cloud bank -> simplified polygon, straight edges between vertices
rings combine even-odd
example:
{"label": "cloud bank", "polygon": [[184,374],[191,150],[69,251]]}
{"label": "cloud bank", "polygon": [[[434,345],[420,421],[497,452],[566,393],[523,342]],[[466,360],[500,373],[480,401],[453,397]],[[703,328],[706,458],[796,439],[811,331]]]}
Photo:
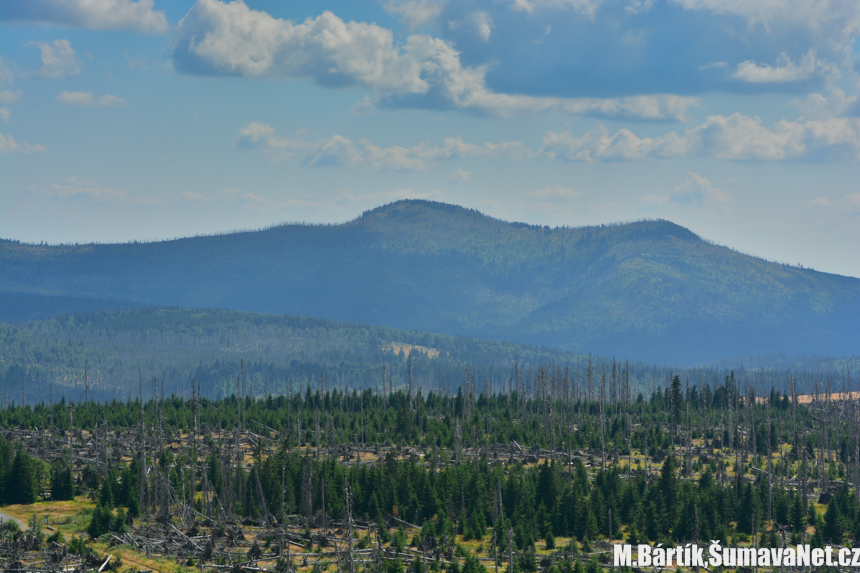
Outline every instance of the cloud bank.
{"label": "cloud bank", "polygon": [[0,21],[18,21],[94,30],[105,30],[118,29],[144,33],[165,33],[170,29],[164,12],[153,9],[154,0],[46,0],[5,0],[0,11]]}
{"label": "cloud bank", "polygon": [[[481,145],[466,143],[459,137],[444,138],[444,146],[434,147],[423,143],[409,148],[398,146],[382,147],[365,140],[356,142],[340,135],[333,135],[325,138],[307,139],[301,136],[289,137],[276,136],[274,127],[266,123],[252,122],[242,128],[234,143],[237,148],[263,150],[273,159],[282,159],[300,151],[302,164],[309,167],[328,167],[333,166],[368,167],[375,170],[402,171],[425,170],[436,160],[477,157],[523,159],[530,157],[532,153],[520,142],[485,143]],[[465,180],[460,173],[460,180]]]}
{"label": "cloud bank", "polygon": [[[366,103],[373,106],[437,109],[458,109],[500,117],[546,112],[653,120],[683,120],[689,107],[698,105],[698,98],[666,94],[646,95],[618,98],[567,98],[498,93],[486,86],[486,67],[464,65],[457,50],[443,40],[422,34],[410,34],[403,44],[395,44],[392,31],[374,24],[346,22],[329,11],[300,23],[275,18],[264,12],[251,9],[239,1],[226,4],[217,0],[199,0],[179,23],[172,45],[174,69],[186,74],[305,80],[327,88],[362,88],[374,94]],[[491,31],[489,17],[476,16],[479,27],[488,38]]]}
{"label": "cloud bank", "polygon": [[639,137],[626,128],[611,134],[602,124],[578,138],[567,132],[546,132],[541,153],[555,160],[571,162],[592,162],[631,161],[647,159],[665,159],[688,156],[703,156],[740,161],[831,160],[845,157],[850,161],[860,161],[860,118],[832,118],[824,120],[807,120],[803,118],[793,121],[782,120],[772,128],[765,127],[759,119],[736,113],[730,116],[717,115],[708,117],[704,123],[687,130],[682,136],[673,131],[659,137]]}
{"label": "cloud bank", "polygon": [[74,91],[70,91],[66,90],[56,97],[54,101],[67,105],[92,106],[113,107],[126,105],[125,99],[121,97],[108,94],[97,97],[92,92]]}

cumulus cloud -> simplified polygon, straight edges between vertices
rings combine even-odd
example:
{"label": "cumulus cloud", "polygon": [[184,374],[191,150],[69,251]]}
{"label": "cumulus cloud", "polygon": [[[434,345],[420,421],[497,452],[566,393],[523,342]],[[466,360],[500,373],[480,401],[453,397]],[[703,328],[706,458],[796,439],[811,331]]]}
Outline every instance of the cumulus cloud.
{"label": "cumulus cloud", "polygon": [[[499,158],[522,160],[538,156],[565,162],[619,162],[643,160],[663,160],[680,157],[703,156],[736,161],[783,161],[787,160],[828,161],[846,159],[850,161],[860,161],[860,118],[833,118],[822,120],[782,120],[769,129],[759,119],[737,113],[730,116],[715,115],[679,134],[674,131],[655,137],[641,137],[625,128],[612,133],[601,123],[578,137],[567,131],[547,131],[543,137],[541,149],[535,153],[519,141],[477,144],[469,143],[458,136],[445,138],[442,145],[434,146],[424,142],[411,147],[397,146],[383,147],[364,139],[356,141],[340,135],[311,139],[302,134],[286,137],[276,135],[274,126],[254,121],[241,128],[234,142],[236,148],[260,150],[273,160],[282,160],[297,152],[303,165],[311,167],[342,166],[398,171],[423,170],[440,160],[464,158]],[[560,197],[562,193],[575,193],[573,189],[555,187],[536,191],[546,197]]]}
{"label": "cumulus cloud", "polygon": [[736,79],[750,83],[785,83],[809,80],[816,77],[825,77],[837,80],[840,74],[837,67],[833,64],[817,58],[815,49],[810,49],[796,64],[786,52],[782,52],[776,60],[776,65],[761,64],[748,60],[739,64],[733,76]]}
{"label": "cumulus cloud", "polygon": [[736,113],[730,116],[711,116],[702,124],[688,131],[687,138],[691,146],[699,153],[724,159],[743,160],[778,160],[812,158],[819,154],[832,156],[843,152],[853,160],[860,159],[860,118],[836,118],[825,120],[807,120],[803,118],[793,121],[781,120],[772,130],[765,127],[759,119]]}
{"label": "cumulus cloud", "polygon": [[233,141],[238,148],[249,149],[267,148],[274,150],[279,150],[302,149],[305,145],[303,140],[296,138],[292,139],[279,137],[274,135],[275,130],[273,126],[259,122],[251,122],[240,129],[239,136]]}
{"label": "cumulus cloud", "polygon": [[860,91],[860,85],[857,85],[853,95],[847,95],[843,89],[834,86],[826,96],[821,93],[812,93],[804,100],[796,100],[791,103],[797,107],[806,118],[813,119],[828,119],[841,116],[860,116],[860,99],[858,95]]}
{"label": "cumulus cloud", "polygon": [[57,102],[68,105],[76,105],[91,106],[96,105],[106,107],[113,107],[125,105],[125,100],[121,97],[108,94],[97,97],[91,92],[75,91],[70,91],[66,90],[55,98]]}
{"label": "cumulus cloud", "polygon": [[523,11],[531,14],[536,11],[540,11],[550,9],[560,10],[561,9],[569,9],[583,15],[592,17],[601,4],[603,0],[513,0],[512,5],[515,10]]}
{"label": "cumulus cloud", "polygon": [[80,74],[81,70],[80,62],[76,58],[75,52],[68,40],[64,39],[56,40],[51,43],[41,42],[31,42],[26,45],[34,45],[38,47],[41,53],[42,67],[32,75],[39,77],[48,78],[60,78],[68,76]]}
{"label": "cumulus cloud", "polygon": [[683,120],[688,108],[699,103],[697,98],[667,94],[614,98],[566,98],[497,93],[486,86],[484,67],[463,66],[458,51],[443,40],[421,34],[410,34],[403,45],[395,45],[392,32],[375,24],[345,22],[329,11],[300,23],[275,18],[264,12],[252,10],[239,0],[226,4],[217,0],[199,0],[179,23],[173,42],[172,55],[175,69],[182,73],[205,75],[228,75],[252,78],[275,78],[305,80],[330,88],[359,87],[374,93],[371,104],[395,107],[461,109],[483,114],[502,116],[547,112],[656,120]]}
{"label": "cumulus cloud", "polygon": [[579,138],[573,136],[568,132],[548,132],[544,135],[542,153],[553,159],[571,162],[626,161],[656,158],[660,159],[685,155],[689,150],[686,140],[678,136],[674,131],[662,137],[654,138],[640,138],[627,129],[622,129],[611,136],[606,127],[600,124]]}
{"label": "cumulus cloud", "polygon": [[860,214],[860,192],[847,194],[839,198],[833,199],[825,197],[818,197],[812,200],[808,201],[808,205],[820,207],[826,209],[833,209],[843,213]]}
{"label": "cumulus cloud", "polygon": [[544,135],[541,153],[552,159],[571,162],[628,161],[647,159],[666,159],[674,157],[697,155],[740,161],[823,160],[835,160],[846,158],[852,161],[860,160],[860,118],[833,118],[822,120],[809,120],[802,118],[792,121],[782,120],[772,128],[765,127],[759,119],[737,113],[730,116],[717,115],[708,117],[702,124],[686,130],[682,137],[673,131],[661,137],[639,137],[627,129],[622,129],[611,135],[603,125],[599,125],[579,137],[572,136],[569,131],[559,132],[549,131]]}
{"label": "cumulus cloud", "polygon": [[[500,2],[450,3],[439,19],[461,23],[456,29],[437,25],[437,33],[462,51],[461,60],[471,65],[480,62],[488,64],[487,83],[497,92],[570,97],[616,97],[625,95],[665,93],[692,94],[718,91],[739,92],[772,91],[797,92],[797,82],[818,83],[841,76],[854,76],[852,43],[860,30],[860,3],[841,0],[764,0],[752,2],[745,0],[666,0],[623,0],[614,2],[546,0],[507,0]],[[493,22],[492,42],[483,44],[463,22],[466,15],[475,10],[486,12]],[[790,62],[783,57],[775,61],[782,50],[787,52]],[[551,22],[553,33],[545,34],[546,24]]]}
{"label": "cumulus cloud", "polygon": [[671,2],[681,6],[687,10],[697,10],[742,17],[750,24],[762,24],[768,31],[774,23],[785,21],[816,29],[833,28],[847,35],[855,34],[860,27],[860,4],[851,1],[811,0],[800,2],[792,0],[759,0],[752,2],[741,0],[671,0]]}
{"label": "cumulus cloud", "polygon": [[182,192],[178,197],[178,202],[185,205],[198,206],[210,203],[207,197],[200,193],[194,192]]}
{"label": "cumulus cloud", "polygon": [[5,0],[0,15],[0,21],[20,21],[96,30],[121,29],[144,33],[165,33],[170,29],[164,12],[153,9],[154,0],[46,0]]}
{"label": "cumulus cloud", "polygon": [[675,203],[683,205],[698,205],[707,203],[725,208],[730,198],[727,194],[723,193],[719,188],[715,188],[709,180],[691,171],[686,180],[675,188],[671,194],[654,194],[643,197],[640,201],[647,203],[663,204],[670,203]]}
{"label": "cumulus cloud", "polygon": [[450,183],[455,183],[459,182],[470,181],[472,177],[470,172],[463,169],[457,169],[448,177],[447,182]]}
{"label": "cumulus cloud", "polygon": [[239,135],[233,142],[236,147],[244,149],[260,149],[276,160],[288,157],[293,150],[302,152],[301,163],[310,167],[346,166],[353,167],[369,167],[375,170],[405,171],[426,169],[435,160],[472,157],[523,159],[533,154],[520,142],[485,143],[481,145],[466,143],[459,137],[445,138],[443,147],[434,147],[424,143],[408,148],[400,146],[381,147],[367,140],[354,141],[339,135],[333,135],[325,138],[307,139],[301,135],[293,137],[282,137],[275,135],[275,129],[269,124],[252,122],[241,129]]}
{"label": "cumulus cloud", "polygon": [[47,151],[46,147],[42,145],[26,143],[20,144],[10,135],[0,133],[0,153],[37,153]]}
{"label": "cumulus cloud", "polygon": [[414,29],[425,26],[435,21],[443,11],[447,3],[443,0],[438,1],[434,0],[388,0],[383,3],[383,8],[389,13],[400,16],[403,23],[407,25],[410,29]]}
{"label": "cumulus cloud", "polygon": [[706,201],[711,201],[720,203],[724,203],[728,200],[728,196],[719,189],[714,187],[709,180],[691,171],[685,181],[674,188],[674,192],[670,197],[670,201],[681,203],[700,203]]}
{"label": "cumulus cloud", "polygon": [[656,0],[631,0],[625,7],[625,12],[632,15],[636,15],[642,13],[648,12],[652,9],[654,5]]}
{"label": "cumulus cloud", "polygon": [[465,26],[484,43],[489,43],[494,26],[492,17],[486,11],[475,11],[468,14],[462,21],[456,20],[449,21],[448,25],[450,29],[455,30]]}

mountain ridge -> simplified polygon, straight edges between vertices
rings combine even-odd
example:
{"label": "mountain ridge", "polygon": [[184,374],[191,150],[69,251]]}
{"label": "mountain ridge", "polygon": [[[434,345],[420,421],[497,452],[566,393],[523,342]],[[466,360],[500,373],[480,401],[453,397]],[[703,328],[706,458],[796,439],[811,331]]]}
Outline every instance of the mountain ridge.
{"label": "mountain ridge", "polygon": [[257,312],[302,314],[388,326],[558,346],[576,351],[623,355],[648,360],[691,363],[756,353],[791,352],[850,354],[857,346],[856,322],[860,320],[860,280],[771,262],[706,241],[689,229],[665,220],[586,227],[550,227],[500,221],[471,209],[427,201],[404,200],[377,207],[346,223],[331,225],[279,225],[259,231],[192,237],[161,242],[48,246],[0,242],[0,289],[9,292],[76,297],[107,297],[141,304],[215,307]]}

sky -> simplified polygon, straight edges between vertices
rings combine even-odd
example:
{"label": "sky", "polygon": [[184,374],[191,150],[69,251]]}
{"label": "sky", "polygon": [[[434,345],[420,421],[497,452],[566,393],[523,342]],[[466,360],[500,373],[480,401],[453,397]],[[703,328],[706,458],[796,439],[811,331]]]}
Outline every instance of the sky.
{"label": "sky", "polygon": [[671,220],[716,243],[779,262],[860,278],[860,2],[853,0],[465,0],[274,1],[258,0],[0,0],[0,237],[30,242],[70,243],[150,240],[264,227],[285,222],[345,222],[376,206],[406,198],[423,198],[474,208],[499,219],[554,226],[580,226],[658,218]]}

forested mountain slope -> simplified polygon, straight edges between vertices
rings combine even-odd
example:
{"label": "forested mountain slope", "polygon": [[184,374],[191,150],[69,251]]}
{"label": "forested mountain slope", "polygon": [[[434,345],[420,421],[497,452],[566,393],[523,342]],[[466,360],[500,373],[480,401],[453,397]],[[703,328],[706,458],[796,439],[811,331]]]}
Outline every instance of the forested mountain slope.
{"label": "forested mountain slope", "polygon": [[371,210],[352,222],[329,226],[283,225],[264,230],[150,243],[47,246],[0,242],[0,288],[8,293],[28,293],[32,312],[38,313],[39,297],[110,298],[117,306],[124,300],[138,304],[214,307],[270,313],[290,313],[412,329],[554,345],[574,350],[686,365],[725,357],[777,352],[838,355],[856,353],[860,336],[860,280],[772,263],[706,242],[687,229],[663,220],[612,226],[556,229],[500,221],[460,207],[424,201],[402,201]]}
{"label": "forested mountain slope", "polygon": [[602,377],[610,397],[622,378],[628,381],[633,396],[660,388],[675,374],[694,384],[710,383],[735,373],[742,380],[759,380],[785,390],[788,379],[795,378],[800,393],[813,391],[812,377],[840,376],[860,370],[860,357],[783,360],[778,364],[750,369],[747,361],[685,369],[596,355],[588,356],[554,348],[286,315],[270,315],[224,310],[145,307],[139,309],[77,313],[46,320],[0,324],[0,400],[30,403],[44,401],[52,390],[55,398],[109,400],[133,397],[155,377],[167,394],[187,395],[194,379],[200,384],[203,395],[214,399],[237,392],[237,376],[246,375],[248,396],[280,395],[312,387],[381,389],[383,370],[387,388],[409,388],[410,375],[414,389],[454,392],[457,387],[473,385],[476,392],[497,393],[519,385],[530,396],[545,375],[565,377],[596,392]]}

